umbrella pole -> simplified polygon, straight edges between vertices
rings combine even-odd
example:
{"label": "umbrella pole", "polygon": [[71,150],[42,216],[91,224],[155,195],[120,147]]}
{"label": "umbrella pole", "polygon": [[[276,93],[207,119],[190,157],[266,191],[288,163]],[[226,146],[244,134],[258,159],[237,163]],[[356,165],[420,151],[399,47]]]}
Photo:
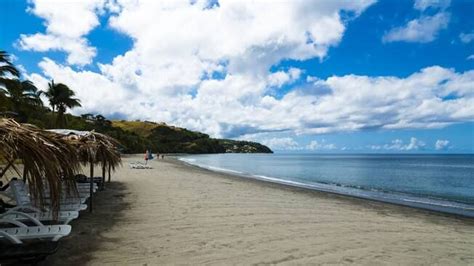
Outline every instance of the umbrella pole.
{"label": "umbrella pole", "polygon": [[92,205],[93,193],[93,184],[94,184],[93,180],[94,174],[94,165],[92,161],[90,163],[90,189],[89,206],[89,212],[92,212],[93,204]]}
{"label": "umbrella pole", "polygon": [[108,183],[112,182],[111,181],[111,166],[109,163],[108,170]]}
{"label": "umbrella pole", "polygon": [[22,179],[23,177],[23,182],[26,183],[27,177],[28,168],[25,166],[24,167],[23,171],[23,175]]}
{"label": "umbrella pole", "polygon": [[105,165],[103,166],[102,167],[102,173],[101,186],[101,190],[104,190],[105,186],[105,177],[106,169]]}

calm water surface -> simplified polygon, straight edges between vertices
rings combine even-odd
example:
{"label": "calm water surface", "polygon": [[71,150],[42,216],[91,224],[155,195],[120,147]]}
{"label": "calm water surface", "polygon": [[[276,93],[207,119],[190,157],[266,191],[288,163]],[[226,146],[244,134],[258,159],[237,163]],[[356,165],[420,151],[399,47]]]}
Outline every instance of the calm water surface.
{"label": "calm water surface", "polygon": [[179,160],[212,170],[237,174],[249,178],[253,178],[290,185],[378,200],[474,217],[474,155],[335,155],[298,154],[214,154],[210,155],[194,155],[180,156]]}

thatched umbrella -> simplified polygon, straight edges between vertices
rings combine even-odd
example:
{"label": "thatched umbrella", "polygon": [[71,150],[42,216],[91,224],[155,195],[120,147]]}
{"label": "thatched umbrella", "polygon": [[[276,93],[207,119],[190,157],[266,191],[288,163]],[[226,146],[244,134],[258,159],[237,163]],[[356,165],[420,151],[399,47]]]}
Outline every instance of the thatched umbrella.
{"label": "thatched umbrella", "polygon": [[106,135],[98,133],[94,131],[81,131],[57,129],[50,131],[64,135],[69,142],[76,147],[81,161],[84,165],[90,164],[90,191],[89,210],[92,211],[92,199],[94,171],[94,165],[97,164],[101,166],[102,170],[101,189],[104,189],[106,171],[108,171],[109,179],[110,180],[111,171],[114,171],[116,167],[121,163],[121,158],[117,148],[119,144],[116,140]]}
{"label": "thatched umbrella", "polygon": [[106,135],[94,132],[91,132],[91,134],[95,139],[97,144],[96,155],[96,162],[99,163],[102,169],[102,189],[105,183],[105,175],[108,170],[109,183],[110,182],[111,174],[110,176],[111,171],[115,171],[116,167],[121,164],[121,157],[119,152],[117,148],[120,144],[114,139]]}
{"label": "thatched umbrella", "polygon": [[[20,175],[20,172],[15,165],[15,160],[20,160],[23,165],[23,177],[29,186],[29,190],[32,195],[34,202],[39,203],[39,206],[43,206],[43,197],[46,186],[49,187],[49,196],[51,199],[51,207],[54,213],[58,211],[63,180],[71,178],[76,173],[79,168],[79,158],[75,148],[61,138],[41,130],[34,126],[25,124],[20,124],[12,119],[0,119],[0,157],[6,160],[6,167],[0,171],[0,178],[6,173],[7,169],[12,168]],[[69,181],[68,185],[74,184]]]}

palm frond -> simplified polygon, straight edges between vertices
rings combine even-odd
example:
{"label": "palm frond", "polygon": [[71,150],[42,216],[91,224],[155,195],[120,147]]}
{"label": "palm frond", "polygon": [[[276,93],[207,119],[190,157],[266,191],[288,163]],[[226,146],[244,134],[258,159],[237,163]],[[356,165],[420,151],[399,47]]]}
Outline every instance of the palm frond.
{"label": "palm frond", "polygon": [[59,136],[39,129],[34,126],[26,124],[20,124],[11,119],[0,119],[0,156],[9,160],[21,160],[24,168],[24,176],[28,183],[31,195],[38,206],[39,207],[43,206],[43,198],[46,187],[49,187],[49,196],[51,199],[51,208],[55,213],[59,208],[59,202],[64,178],[71,177],[79,171],[79,159],[76,148]]}
{"label": "palm frond", "polygon": [[100,165],[101,167],[115,171],[116,167],[121,164],[121,157],[117,148],[121,144],[113,138],[104,134],[98,133],[94,131],[86,132],[81,132],[69,130],[50,130],[50,131],[63,134],[63,138],[76,148],[80,160],[83,165],[86,165],[91,163]]}
{"label": "palm frond", "polygon": [[2,77],[9,73],[13,76],[18,78],[20,75],[20,73],[18,69],[11,63],[10,56],[6,51],[0,50],[0,77]]}

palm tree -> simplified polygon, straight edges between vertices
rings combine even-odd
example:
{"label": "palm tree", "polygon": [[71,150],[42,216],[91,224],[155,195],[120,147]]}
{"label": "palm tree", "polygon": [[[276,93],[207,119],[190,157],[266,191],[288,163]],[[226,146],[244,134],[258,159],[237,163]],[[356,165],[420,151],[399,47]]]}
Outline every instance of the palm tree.
{"label": "palm tree", "polygon": [[75,107],[81,107],[80,100],[76,98],[74,98],[75,94],[67,85],[60,83],[54,83],[53,79],[48,85],[48,89],[45,94],[48,98],[54,114],[57,110],[56,125],[58,127],[63,127],[66,123],[65,119],[64,114],[68,108],[71,109]]}
{"label": "palm tree", "polygon": [[4,76],[8,73],[14,77],[18,78],[20,75],[20,73],[18,69],[11,63],[10,58],[10,57],[6,51],[4,51],[0,50],[0,78],[4,78]]}
{"label": "palm tree", "polygon": [[10,110],[19,114],[20,122],[27,122],[27,117],[26,113],[33,108],[43,105],[42,100],[40,98],[41,92],[36,88],[32,82],[27,80],[23,81],[16,79],[4,79],[1,81],[5,87],[3,88],[0,87],[0,93],[6,101],[5,102],[9,104]]}
{"label": "palm tree", "polygon": [[6,51],[0,50],[0,100],[0,106],[2,106],[1,110],[0,111],[7,111],[6,107],[8,104],[8,99],[6,94],[5,93],[4,89],[1,88],[2,87],[6,86],[4,81],[8,81],[11,78],[16,79],[18,78],[20,74],[18,70],[11,62],[10,57]]}

